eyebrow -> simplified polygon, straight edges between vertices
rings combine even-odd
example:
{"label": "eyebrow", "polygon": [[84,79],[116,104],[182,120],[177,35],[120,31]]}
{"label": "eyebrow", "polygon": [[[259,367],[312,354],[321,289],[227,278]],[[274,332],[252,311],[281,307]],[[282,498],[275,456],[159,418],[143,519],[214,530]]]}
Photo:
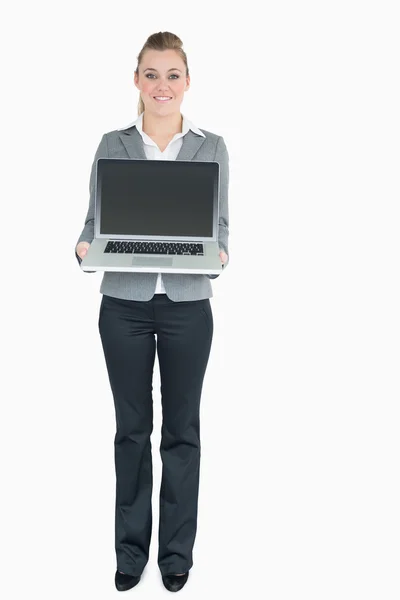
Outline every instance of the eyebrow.
{"label": "eyebrow", "polygon": [[[146,70],[145,68],[143,72],[150,71],[148,70],[152,71],[156,71],[157,73],[157,70],[153,68],[147,68]],[[177,71],[181,72],[181,70],[176,68],[172,68],[168,70],[168,72],[170,71],[179,70]]]}

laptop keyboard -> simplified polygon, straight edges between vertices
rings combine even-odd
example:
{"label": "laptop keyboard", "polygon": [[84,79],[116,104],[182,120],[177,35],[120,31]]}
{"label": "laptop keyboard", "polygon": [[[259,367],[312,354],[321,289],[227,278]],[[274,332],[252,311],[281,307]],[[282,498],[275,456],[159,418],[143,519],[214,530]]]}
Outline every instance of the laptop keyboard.
{"label": "laptop keyboard", "polygon": [[114,241],[116,240],[108,242],[104,251],[106,253],[122,253],[170,255],[204,255],[204,248],[202,243],[170,242],[161,242],[125,241]]}

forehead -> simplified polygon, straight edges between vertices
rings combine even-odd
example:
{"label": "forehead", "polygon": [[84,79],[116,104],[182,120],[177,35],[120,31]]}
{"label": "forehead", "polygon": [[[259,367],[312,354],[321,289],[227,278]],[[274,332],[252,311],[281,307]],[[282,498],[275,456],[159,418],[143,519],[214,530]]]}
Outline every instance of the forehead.
{"label": "forehead", "polygon": [[180,69],[182,72],[185,68],[185,65],[182,59],[176,51],[172,50],[156,51],[158,50],[148,50],[144,53],[140,67],[142,71],[148,68],[153,68],[159,71],[167,71],[173,68]]}

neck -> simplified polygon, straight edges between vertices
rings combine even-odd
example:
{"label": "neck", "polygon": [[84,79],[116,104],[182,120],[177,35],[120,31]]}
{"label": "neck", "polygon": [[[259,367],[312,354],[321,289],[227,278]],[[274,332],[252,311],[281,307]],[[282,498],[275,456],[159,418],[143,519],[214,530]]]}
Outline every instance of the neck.
{"label": "neck", "polygon": [[175,113],[170,115],[160,116],[145,110],[143,116],[142,128],[145,133],[150,136],[153,135],[169,135],[173,136],[177,133],[181,133],[183,120],[181,113]]}

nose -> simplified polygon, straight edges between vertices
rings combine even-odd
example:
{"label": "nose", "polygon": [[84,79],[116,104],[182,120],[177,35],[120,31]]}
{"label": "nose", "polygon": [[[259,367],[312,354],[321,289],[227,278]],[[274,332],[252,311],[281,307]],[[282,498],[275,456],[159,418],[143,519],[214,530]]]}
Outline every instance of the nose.
{"label": "nose", "polygon": [[167,80],[165,78],[161,77],[160,77],[158,85],[158,88],[160,91],[168,89],[169,85]]}

